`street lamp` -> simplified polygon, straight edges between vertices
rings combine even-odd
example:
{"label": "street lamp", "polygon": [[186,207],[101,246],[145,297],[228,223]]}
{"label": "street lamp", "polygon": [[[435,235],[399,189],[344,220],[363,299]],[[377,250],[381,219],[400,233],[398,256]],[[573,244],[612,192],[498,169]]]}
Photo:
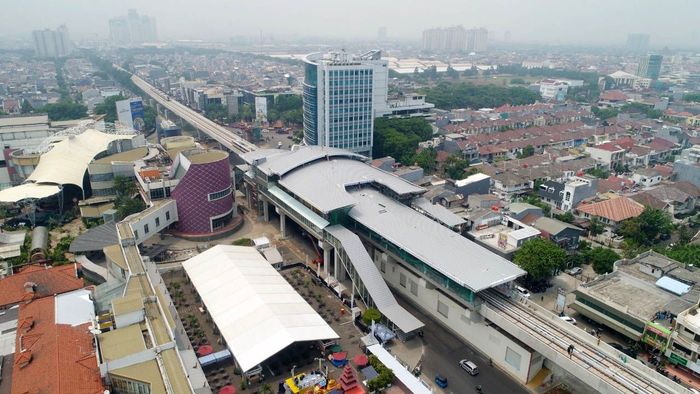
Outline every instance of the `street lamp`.
{"label": "street lamp", "polygon": [[293,378],[295,376],[294,372],[296,367],[298,366],[294,365],[291,369],[291,377]]}

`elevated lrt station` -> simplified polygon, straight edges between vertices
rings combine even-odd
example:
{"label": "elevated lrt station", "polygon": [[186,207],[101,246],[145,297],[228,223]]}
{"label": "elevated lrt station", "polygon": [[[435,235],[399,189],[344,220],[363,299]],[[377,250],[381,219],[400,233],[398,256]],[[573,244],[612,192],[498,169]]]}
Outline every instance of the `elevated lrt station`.
{"label": "elevated lrt station", "polygon": [[[382,313],[384,321],[402,340],[408,340],[425,325],[400,305],[394,295],[395,291],[461,338],[486,354],[500,367],[522,383],[537,386],[551,379],[554,373],[569,384],[582,390],[594,390],[604,393],[643,393],[690,392],[635,361],[621,360],[619,352],[606,345],[591,343],[595,338],[562,321],[549,311],[539,309],[515,295],[513,281],[527,273],[514,264],[465,238],[457,230],[459,225],[449,227],[444,223],[459,224],[459,218],[440,206],[425,207],[420,201],[425,189],[369,165],[363,156],[339,149],[316,147],[302,147],[292,151],[265,149],[242,154],[245,164],[237,167],[237,175],[249,204],[266,221],[278,215],[282,236],[286,236],[289,229],[296,228],[312,237],[322,250],[322,258],[318,259],[317,274],[341,296],[358,308],[376,307]],[[570,357],[567,351],[572,344],[574,349]]]}

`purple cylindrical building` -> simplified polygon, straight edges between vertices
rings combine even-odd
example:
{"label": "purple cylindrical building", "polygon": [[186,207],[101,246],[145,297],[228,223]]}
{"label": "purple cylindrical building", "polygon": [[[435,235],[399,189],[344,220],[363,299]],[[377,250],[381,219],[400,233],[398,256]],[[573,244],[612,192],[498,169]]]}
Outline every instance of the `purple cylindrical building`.
{"label": "purple cylindrical building", "polygon": [[178,219],[177,230],[183,234],[192,235],[204,235],[213,233],[226,227],[234,215],[234,198],[232,192],[232,183],[230,167],[227,153],[219,150],[206,150],[197,149],[180,152],[172,166],[172,176],[181,179],[170,195],[177,203]]}

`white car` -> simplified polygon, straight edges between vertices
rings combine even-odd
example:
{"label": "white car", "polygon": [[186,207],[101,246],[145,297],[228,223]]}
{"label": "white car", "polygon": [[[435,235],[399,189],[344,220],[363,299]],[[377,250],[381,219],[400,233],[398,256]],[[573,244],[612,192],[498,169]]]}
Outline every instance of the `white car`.
{"label": "white car", "polygon": [[560,319],[569,323],[576,325],[577,323],[575,319],[569,316],[563,315],[565,316],[559,316]]}
{"label": "white car", "polygon": [[568,273],[573,276],[578,275],[582,273],[582,268],[580,267],[574,267],[569,270]]}
{"label": "white car", "polygon": [[530,292],[526,289],[525,288],[520,286],[516,286],[515,288],[518,293],[524,298],[530,298]]}

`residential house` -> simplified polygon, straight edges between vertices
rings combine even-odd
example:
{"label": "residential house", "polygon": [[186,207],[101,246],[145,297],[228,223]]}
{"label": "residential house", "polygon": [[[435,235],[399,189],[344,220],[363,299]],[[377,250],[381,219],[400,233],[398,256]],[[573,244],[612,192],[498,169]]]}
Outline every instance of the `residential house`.
{"label": "residential house", "polygon": [[629,179],[616,176],[612,175],[605,179],[598,180],[597,192],[601,194],[610,193],[608,192],[618,193],[618,194],[632,189],[634,185],[633,181]]}
{"label": "residential house", "polygon": [[644,188],[649,188],[653,186],[657,185],[661,182],[662,178],[661,174],[656,170],[652,168],[644,168],[636,170],[632,176],[632,180],[638,185]]}
{"label": "residential house", "polygon": [[611,170],[619,166],[624,165],[626,149],[610,142],[607,142],[602,144],[590,147],[586,147],[586,152],[606,169]]}
{"label": "residential house", "polygon": [[627,197],[618,197],[592,203],[583,203],[578,205],[575,210],[575,215],[588,219],[596,218],[607,227],[614,231],[622,221],[639,216],[645,210],[643,205]]}
{"label": "residential house", "polygon": [[542,208],[536,206],[528,203],[518,202],[516,203],[511,203],[508,207],[508,215],[514,219],[523,221],[528,216],[535,217],[539,217],[543,216]]}
{"label": "residential house", "polygon": [[472,194],[467,197],[468,208],[475,210],[480,208],[489,209],[495,206],[500,207],[500,199],[498,196],[491,194]]}
{"label": "residential house", "polygon": [[584,230],[576,226],[553,218],[543,217],[537,217],[534,221],[526,222],[536,229],[540,230],[542,238],[548,239],[555,243],[560,247],[567,250],[573,250],[578,248],[580,236],[583,234]]}
{"label": "residential house", "polygon": [[662,185],[653,189],[631,196],[635,201],[651,207],[664,210],[673,216],[693,213],[700,204],[700,188],[688,182],[677,182],[672,184]]}
{"label": "residential house", "polygon": [[26,266],[13,275],[8,276],[0,280],[0,309],[4,309],[18,304],[25,301],[51,296],[79,289],[84,286],[83,280],[79,274],[81,268],[79,264],[68,264],[55,267],[46,267],[42,265],[32,265]]}
{"label": "residential house", "polygon": [[590,177],[572,177],[565,181],[547,181],[539,186],[538,194],[543,201],[557,209],[566,212],[570,211],[582,201],[587,198],[594,197],[597,192],[598,179]]}

